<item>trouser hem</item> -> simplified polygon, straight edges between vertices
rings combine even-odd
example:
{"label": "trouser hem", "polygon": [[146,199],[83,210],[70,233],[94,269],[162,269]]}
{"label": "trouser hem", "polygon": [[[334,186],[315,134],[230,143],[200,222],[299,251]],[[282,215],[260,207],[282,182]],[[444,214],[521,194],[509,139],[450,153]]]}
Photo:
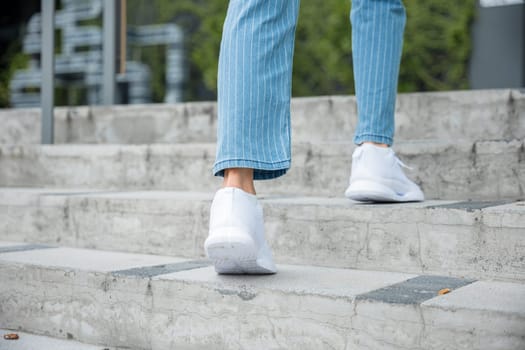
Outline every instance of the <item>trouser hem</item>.
{"label": "trouser hem", "polygon": [[227,160],[218,162],[214,165],[213,172],[215,176],[224,176],[224,170],[230,168],[249,168],[254,169],[254,180],[267,180],[276,178],[284,175],[290,167],[292,161],[288,160],[273,162],[265,162],[250,160],[235,159],[237,160]]}
{"label": "trouser hem", "polygon": [[394,138],[381,135],[373,134],[365,134],[361,135],[356,135],[354,138],[354,143],[358,145],[364,142],[370,142],[381,143],[386,144],[390,146],[393,144],[393,139]]}

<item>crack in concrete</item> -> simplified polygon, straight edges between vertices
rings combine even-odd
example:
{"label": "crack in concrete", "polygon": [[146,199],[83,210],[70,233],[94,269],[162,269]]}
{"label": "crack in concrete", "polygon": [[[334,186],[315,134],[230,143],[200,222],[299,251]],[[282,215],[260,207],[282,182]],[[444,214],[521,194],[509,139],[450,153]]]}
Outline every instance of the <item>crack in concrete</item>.
{"label": "crack in concrete", "polygon": [[418,341],[419,348],[423,349],[423,348],[422,344],[425,337],[426,331],[426,324],[423,313],[423,308],[422,310],[421,304],[420,304],[416,306],[416,309],[420,318],[421,326],[419,334]]}
{"label": "crack in concrete", "polygon": [[510,119],[506,129],[505,133],[511,137],[516,137],[515,131],[519,129],[518,124],[519,126],[519,115],[518,110],[516,107],[516,100],[513,94],[513,91],[511,90],[508,95],[506,105],[507,111],[507,115]]}
{"label": "crack in concrete", "polygon": [[365,249],[368,250],[369,238],[369,232],[370,228],[369,225],[370,225],[367,221],[366,225],[365,236],[365,238],[361,246],[357,251],[355,257],[354,266],[358,267],[360,257],[361,255]]}
{"label": "crack in concrete", "polygon": [[422,251],[422,242],[420,228],[420,223],[418,222],[416,222],[416,226],[418,241],[418,260],[420,267],[421,274],[425,272],[425,266],[423,262]]}
{"label": "crack in concrete", "polygon": [[[378,338],[377,333],[372,333],[364,328],[352,328],[359,333],[363,333],[366,337],[372,339],[376,342],[380,343],[383,345],[387,345],[389,349],[418,350],[423,350],[419,347],[411,347],[407,348],[406,346],[387,341],[388,340]],[[385,322],[385,318],[376,318],[364,315],[357,315],[364,319],[373,321],[378,322]],[[376,347],[371,347],[368,345],[363,344],[359,344],[361,350],[363,346],[367,349],[376,350]],[[417,323],[406,320],[402,321],[408,324],[412,324],[416,325]],[[396,320],[390,319],[391,322]]]}

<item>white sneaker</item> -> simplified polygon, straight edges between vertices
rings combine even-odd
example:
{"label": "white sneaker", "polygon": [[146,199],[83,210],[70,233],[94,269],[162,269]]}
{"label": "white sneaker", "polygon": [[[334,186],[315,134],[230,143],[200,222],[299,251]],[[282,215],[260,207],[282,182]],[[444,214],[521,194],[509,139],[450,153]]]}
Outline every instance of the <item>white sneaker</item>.
{"label": "white sneaker", "polygon": [[385,148],[376,146],[372,144],[363,144],[354,151],[352,158],[352,166],[349,186],[345,192],[346,197],[358,201],[387,202],[399,202],[420,201],[424,201],[424,195],[419,186],[407,178],[401,167],[409,168],[399,160],[391,148]]}
{"label": "white sneaker", "polygon": [[273,262],[271,251],[265,240],[263,215],[262,208],[258,202],[257,197],[238,188],[228,187],[221,189],[216,193],[211,206],[210,217],[209,235],[204,244],[206,254],[215,266],[216,272],[220,274],[270,274],[278,272]]}

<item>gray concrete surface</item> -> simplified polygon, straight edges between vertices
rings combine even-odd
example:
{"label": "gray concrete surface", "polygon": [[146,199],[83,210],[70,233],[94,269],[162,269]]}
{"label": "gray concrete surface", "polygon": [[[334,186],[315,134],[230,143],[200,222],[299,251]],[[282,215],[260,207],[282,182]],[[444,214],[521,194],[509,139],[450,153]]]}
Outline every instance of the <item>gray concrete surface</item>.
{"label": "gray concrete surface", "polygon": [[[525,94],[519,90],[491,90],[461,91],[400,94],[397,99],[396,116],[397,140],[426,139],[460,140],[504,140],[525,138]],[[205,142],[214,142],[216,137],[216,104],[212,102],[195,103],[98,107],[60,107],[55,109],[56,117],[55,135],[57,143],[117,143],[121,144]],[[292,133],[295,142],[325,141],[350,141],[357,121],[356,103],[354,96],[328,96],[324,97],[296,98],[292,100]],[[40,143],[40,109],[35,109],[0,110],[0,143],[15,144]]]}
{"label": "gray concrete surface", "polygon": [[442,276],[430,276],[425,275],[415,277],[405,281],[384,287],[358,296],[358,300],[380,301],[385,303],[396,304],[416,305],[433,298],[446,286],[450,291],[455,290],[474,282],[475,280],[466,279]]}
{"label": "gray concrete surface", "polygon": [[[172,145],[32,145],[0,146],[0,186],[67,187],[110,189],[146,189],[212,191],[219,187],[220,179],[212,176],[211,170],[215,155],[215,144],[179,144]],[[525,196],[525,149],[522,141],[481,141],[473,143],[469,141],[458,142],[428,141],[398,143],[395,148],[402,161],[415,168],[407,171],[408,176],[421,185],[428,198],[451,199],[486,199],[519,198]],[[350,172],[351,156],[354,145],[346,143],[304,143],[293,146],[292,167],[287,175],[274,181],[262,181],[257,184],[258,191],[277,194],[341,196],[346,188]]]}
{"label": "gray concrete surface", "polygon": [[[484,349],[488,348],[507,349],[517,349],[525,347],[523,343],[525,336],[525,318],[520,313],[525,307],[525,286],[521,284],[511,284],[500,282],[479,281],[446,295],[426,301],[421,305],[425,310],[424,316],[432,321],[425,333],[424,343],[431,348],[446,338],[450,340],[450,349]],[[459,313],[464,313],[467,317],[456,317]],[[497,329],[506,329],[502,335]],[[467,331],[472,336],[464,336]],[[504,314],[508,317],[500,318]]]}
{"label": "gray concrete surface", "polygon": [[[9,261],[0,256],[0,294],[0,327],[36,333],[88,343],[151,350],[212,348],[219,349],[318,349],[322,348],[345,349],[438,349],[449,348],[488,349],[522,349],[525,345],[525,304],[515,299],[525,294],[525,285],[486,281],[453,287],[452,292],[443,296],[428,296],[426,301],[417,300],[410,304],[358,297],[367,293],[418,277],[411,274],[302,266],[279,265],[279,274],[268,276],[218,276],[211,267],[178,272],[147,278],[136,276],[117,276],[104,269],[80,269],[67,265],[76,250],[63,248],[54,257],[62,262],[49,267],[46,261],[30,258],[34,251],[11,253]],[[434,279],[433,291],[452,286],[448,279],[428,277],[427,282]],[[128,257],[118,256],[114,260],[133,261],[132,254]]]}
{"label": "gray concrete surface", "polygon": [[[456,349],[518,349],[523,348],[525,321],[519,310],[523,307],[521,301],[514,302],[525,294],[524,284],[509,285],[496,282],[477,282],[424,302],[420,306],[397,304],[387,304],[385,308],[378,308],[371,302],[357,303],[356,315],[353,319],[355,334],[351,339],[360,345],[354,348],[372,349],[441,349],[445,348]],[[376,333],[379,336],[369,336]]]}
{"label": "gray concrete surface", "polygon": [[96,271],[101,271],[105,272],[149,266],[156,266],[162,264],[169,264],[187,261],[187,259],[155,255],[137,254],[133,254],[111,251],[81,249],[77,248],[55,247],[57,248],[37,249],[32,249],[24,251],[3,252],[0,259],[5,262],[18,262],[22,261],[27,264],[33,265],[46,266],[49,268],[62,268],[64,267],[77,270]]}
{"label": "gray concrete surface", "polygon": [[15,247],[15,248],[21,245],[26,245],[28,244],[18,242],[4,241],[0,241],[0,248],[5,249],[9,247]]}
{"label": "gray concrete surface", "polygon": [[[58,339],[23,337],[24,350],[41,340],[41,347],[84,349],[79,343],[55,343],[60,339],[130,349],[377,349],[525,349],[525,203],[525,93],[517,90],[491,90],[399,95],[396,110],[397,140],[424,140],[396,143],[395,148],[404,162],[417,168],[407,173],[421,185],[428,198],[448,199],[398,205],[362,205],[341,198],[350,174],[351,137],[356,123],[356,104],[353,96],[300,98],[292,100],[293,162],[289,175],[273,182],[260,182],[258,189],[265,212],[267,234],[279,265],[278,275],[259,277],[217,276],[203,257],[202,241],[206,238],[210,200],[220,181],[210,175],[215,152],[216,107],[214,103],[130,106],[56,108],[56,142],[69,145],[44,146],[30,145],[40,142],[39,110],[0,110],[0,186],[25,186],[31,188],[0,188],[0,327],[47,335]],[[441,288],[452,288],[452,292],[443,296],[434,295]],[[57,247],[63,245],[97,250]],[[71,143],[91,143],[100,145],[75,145]]]}
{"label": "gray concrete surface", "polygon": [[11,245],[1,246],[3,242],[0,242],[0,253],[13,252],[19,251],[34,250],[53,248],[53,246],[41,244],[23,244]]}
{"label": "gray concrete surface", "polygon": [[[453,206],[453,201],[429,201],[421,203],[368,205],[353,203],[345,198],[285,197],[260,194],[264,210],[267,236],[278,262],[448,275],[525,282],[525,248],[522,244],[525,232],[525,206],[523,201],[506,204],[487,202],[490,206],[475,204],[482,210],[465,205]],[[204,258],[203,243],[207,235],[209,208],[213,193],[201,193],[148,191],[138,192],[106,192],[80,193],[64,189],[54,190],[4,188],[0,190],[0,223],[0,240],[33,242],[110,250],[182,256],[191,259]]]}
{"label": "gray concrete surface", "polygon": [[[46,336],[27,333],[14,330],[0,329],[0,349],[5,350],[118,350],[115,348],[111,347],[90,345],[81,343],[76,341],[60,339]],[[15,333],[19,335],[19,340],[5,340],[3,337],[4,334],[8,334],[11,333]]]}

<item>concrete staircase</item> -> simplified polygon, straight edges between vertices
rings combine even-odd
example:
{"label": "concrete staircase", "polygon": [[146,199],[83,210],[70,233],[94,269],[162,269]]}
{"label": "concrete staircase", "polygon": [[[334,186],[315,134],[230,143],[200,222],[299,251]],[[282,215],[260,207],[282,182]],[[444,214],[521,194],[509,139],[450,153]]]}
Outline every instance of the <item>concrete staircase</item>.
{"label": "concrete staircase", "polygon": [[[493,90],[399,95],[396,113],[398,136],[395,148],[402,160],[417,168],[409,174],[421,185],[430,200],[420,203],[370,205],[354,203],[342,197],[350,173],[351,135],[356,122],[354,97],[329,97],[294,99],[292,106],[294,153],[292,168],[286,177],[257,187],[265,213],[267,235],[277,260],[279,273],[272,276],[217,276],[204,256],[202,246],[207,233],[210,200],[219,182],[210,175],[214,156],[215,110],[214,103],[144,106],[86,107],[57,110],[57,145],[38,146],[38,110],[6,110],[0,114],[0,171],[0,329],[37,334],[21,335],[29,343],[42,341],[43,350],[67,346],[72,349],[110,348],[141,349],[462,349],[525,349],[525,94],[516,90]],[[14,341],[0,340],[0,349],[20,349]]]}

